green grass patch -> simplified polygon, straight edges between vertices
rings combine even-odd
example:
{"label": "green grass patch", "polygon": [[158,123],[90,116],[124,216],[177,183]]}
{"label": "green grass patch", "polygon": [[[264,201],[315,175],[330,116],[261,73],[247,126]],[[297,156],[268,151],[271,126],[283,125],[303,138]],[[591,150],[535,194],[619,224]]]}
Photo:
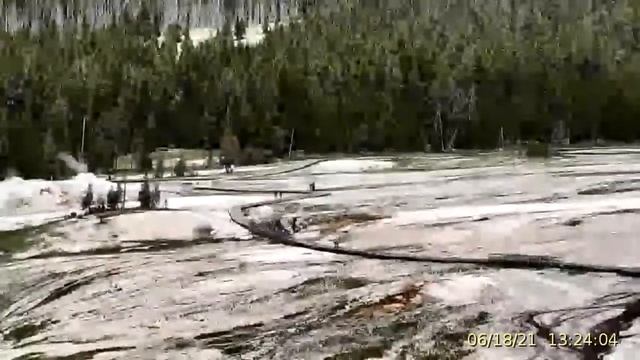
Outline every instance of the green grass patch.
{"label": "green grass patch", "polygon": [[19,252],[24,250],[29,247],[28,240],[30,236],[30,232],[26,229],[19,229],[21,230],[16,230],[0,232],[0,252],[9,254]]}
{"label": "green grass patch", "polygon": [[552,154],[551,146],[548,143],[532,142],[527,144],[525,149],[525,153],[527,157],[538,158],[549,158]]}
{"label": "green grass patch", "polygon": [[46,233],[54,223],[60,222],[57,219],[56,221],[37,226],[33,226],[15,230],[5,231],[0,231],[0,257],[4,254],[5,256],[23,251],[27,249],[31,246],[34,239]]}
{"label": "green grass patch", "polygon": [[29,353],[18,357],[13,359],[14,360],[42,360],[47,359],[47,358],[44,353],[38,352],[32,352],[34,353]]}
{"label": "green grass patch", "polygon": [[25,324],[15,328],[3,335],[4,340],[9,341],[19,342],[25,339],[36,335],[47,327],[51,322],[47,321],[43,321],[36,324]]}

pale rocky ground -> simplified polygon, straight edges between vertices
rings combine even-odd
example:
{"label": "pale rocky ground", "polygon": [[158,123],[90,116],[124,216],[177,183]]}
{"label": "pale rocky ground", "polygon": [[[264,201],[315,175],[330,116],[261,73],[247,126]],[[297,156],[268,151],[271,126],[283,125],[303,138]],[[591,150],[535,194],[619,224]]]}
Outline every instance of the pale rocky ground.
{"label": "pale rocky ground", "polygon": [[[637,279],[607,274],[571,274],[555,270],[486,269],[475,267],[369,260],[276,245],[254,237],[229,219],[228,210],[233,206],[272,199],[272,194],[199,193],[179,195],[180,183],[162,183],[169,207],[180,211],[122,215],[100,225],[96,219],[73,220],[46,231],[32,246],[0,265],[0,330],[6,338],[0,342],[0,360],[31,353],[61,356],[96,350],[95,359],[269,358],[284,359],[322,359],[339,354],[355,359],[374,358],[390,359],[438,357],[481,359],[585,359],[581,352],[552,348],[540,337],[535,348],[503,349],[471,349],[464,343],[468,332],[535,331],[522,319],[530,311],[550,311],[535,317],[560,332],[577,333],[621,312],[623,303],[639,299],[640,284]],[[295,235],[303,241],[332,243],[339,236],[340,246],[389,252],[477,257],[499,252],[557,256],[565,260],[603,265],[639,266],[636,233],[640,208],[640,149],[568,150],[549,160],[527,160],[508,153],[427,155],[331,160],[305,169],[278,175],[267,175],[306,164],[301,162],[270,165],[227,176],[203,184],[222,188],[303,190],[314,180],[319,190],[331,190],[331,196],[257,208],[249,212],[255,219],[300,216],[302,223],[346,213],[372,213],[380,219],[363,222],[344,221],[330,232],[322,221]],[[38,194],[43,185],[79,197],[88,182],[105,192],[112,184],[82,173],[69,182],[7,180],[0,184],[0,202],[4,202],[0,224],[4,230],[44,221],[74,209],[74,202],[62,203],[56,195]],[[630,334],[605,359],[633,359],[640,348],[635,323],[622,334]],[[194,241],[193,228],[206,223],[213,227],[215,240]],[[42,325],[20,340],[6,339],[7,334],[28,324]],[[30,203],[16,210],[15,198],[27,198]],[[394,295],[408,293],[406,301]],[[138,192],[133,184],[130,194]]]}

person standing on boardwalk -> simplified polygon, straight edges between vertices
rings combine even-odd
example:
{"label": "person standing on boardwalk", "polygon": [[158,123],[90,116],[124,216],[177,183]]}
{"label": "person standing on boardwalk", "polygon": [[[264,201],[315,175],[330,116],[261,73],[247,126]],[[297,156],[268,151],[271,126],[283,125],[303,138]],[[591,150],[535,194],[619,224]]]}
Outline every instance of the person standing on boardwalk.
{"label": "person standing on boardwalk", "polygon": [[153,208],[157,208],[160,206],[161,194],[160,188],[158,183],[155,183],[154,186],[154,190],[152,196],[152,206]]}
{"label": "person standing on boardwalk", "polygon": [[120,185],[118,183],[118,188],[117,190],[112,187],[109,191],[107,195],[107,206],[109,210],[116,210],[120,201],[121,193]]}
{"label": "person standing on boardwalk", "polygon": [[138,200],[140,203],[140,207],[143,209],[151,209],[152,207],[152,196],[148,179],[145,178],[145,179],[138,194]]}
{"label": "person standing on boardwalk", "polygon": [[87,190],[83,198],[82,197],[81,206],[82,210],[86,210],[89,209],[93,202],[93,188],[92,184],[88,184]]}
{"label": "person standing on boardwalk", "polygon": [[226,175],[227,174],[232,174],[233,172],[233,159],[230,158],[226,156],[222,156],[221,158],[221,162],[224,167]]}

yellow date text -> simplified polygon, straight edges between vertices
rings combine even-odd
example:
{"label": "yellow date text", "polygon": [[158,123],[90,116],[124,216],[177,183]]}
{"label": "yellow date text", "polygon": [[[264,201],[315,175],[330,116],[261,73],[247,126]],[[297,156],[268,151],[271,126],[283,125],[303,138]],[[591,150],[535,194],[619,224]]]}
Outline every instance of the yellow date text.
{"label": "yellow date text", "polygon": [[536,347],[536,337],[534,333],[518,332],[472,332],[467,335],[466,344],[472,347],[488,348],[493,347],[513,348]]}

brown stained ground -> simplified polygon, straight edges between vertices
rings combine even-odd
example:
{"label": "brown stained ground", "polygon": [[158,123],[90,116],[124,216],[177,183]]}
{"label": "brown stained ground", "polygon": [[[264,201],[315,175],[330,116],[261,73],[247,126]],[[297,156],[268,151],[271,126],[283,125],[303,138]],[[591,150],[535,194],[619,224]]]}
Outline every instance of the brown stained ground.
{"label": "brown stained ground", "polygon": [[387,217],[382,215],[365,213],[342,213],[338,214],[334,214],[314,217],[307,220],[307,225],[318,225],[320,228],[320,234],[324,236],[330,234],[335,233],[348,226],[353,225],[357,225],[379,220]]}
{"label": "brown stained ground", "polygon": [[424,284],[412,284],[407,286],[399,293],[389,295],[374,303],[363,305],[352,310],[347,314],[350,316],[356,316],[370,318],[385,314],[392,314],[413,309],[422,303],[423,299],[420,294],[424,285]]}

